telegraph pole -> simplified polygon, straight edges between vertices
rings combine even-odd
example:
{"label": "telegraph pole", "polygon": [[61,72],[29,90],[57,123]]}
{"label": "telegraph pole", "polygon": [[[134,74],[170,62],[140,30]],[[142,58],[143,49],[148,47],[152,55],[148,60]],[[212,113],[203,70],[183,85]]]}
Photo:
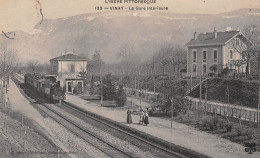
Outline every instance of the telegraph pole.
{"label": "telegraph pole", "polygon": [[6,55],[5,52],[6,53],[4,49],[4,56],[3,69],[3,86],[4,94],[3,92],[4,96],[3,98],[4,102],[4,107],[6,107],[7,98],[6,94],[7,95],[6,93],[7,91],[6,87],[7,89],[6,82],[6,75],[5,77],[6,73],[5,68],[6,70],[5,65],[5,61],[6,63],[5,58],[6,58],[5,55]]}
{"label": "telegraph pole", "polygon": [[172,129],[173,117],[173,98],[169,99],[171,100],[171,127]]}
{"label": "telegraph pole", "polygon": [[[102,107],[103,101],[103,87],[102,76],[101,71],[102,63],[100,57],[101,59],[100,54],[98,60],[99,64],[99,68],[100,80],[100,89],[101,87],[100,94],[100,104]],[[94,52],[98,53],[101,51],[97,51],[97,50]]]}
{"label": "telegraph pole", "polygon": [[205,110],[204,108],[205,112],[205,116],[207,113],[207,95],[208,83],[207,84],[208,81],[206,79],[205,86]]}
{"label": "telegraph pole", "polygon": [[257,115],[257,122],[258,128],[260,124],[259,123],[259,117],[260,103],[260,69],[259,71],[260,67],[260,58],[258,55],[258,73],[259,81],[259,85],[258,89],[259,87],[258,92],[259,90],[258,94],[259,92],[258,96],[259,94],[258,102]]}
{"label": "telegraph pole", "polygon": [[202,77],[200,72],[200,97],[199,102],[200,100],[200,105],[201,107],[202,99]]}

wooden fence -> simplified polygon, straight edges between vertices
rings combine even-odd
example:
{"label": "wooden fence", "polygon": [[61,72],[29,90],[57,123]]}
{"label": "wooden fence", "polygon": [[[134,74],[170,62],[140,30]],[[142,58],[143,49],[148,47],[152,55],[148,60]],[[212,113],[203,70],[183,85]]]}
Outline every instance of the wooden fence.
{"label": "wooden fence", "polygon": [[[236,105],[232,104],[218,103],[210,101],[205,102],[205,100],[202,100],[200,103],[199,99],[190,97],[187,97],[191,102],[192,103],[191,108],[193,110],[197,110],[209,112],[209,113],[221,115],[235,118],[243,120],[257,123],[257,109],[241,106]],[[147,101],[149,102],[150,101],[151,103],[151,98],[159,94],[147,91],[141,90],[143,91],[137,90],[135,92],[134,96],[136,97],[140,97],[139,94],[140,91],[142,93],[141,97]],[[133,89],[127,88],[125,88],[126,92],[128,96],[131,96],[132,94]],[[260,122],[260,117],[259,120]]]}
{"label": "wooden fence", "polygon": [[221,115],[235,118],[243,120],[257,123],[257,109],[250,108],[231,104],[227,105],[229,104],[210,102],[205,102],[205,100],[202,100],[200,103],[199,99],[195,98],[187,97],[192,103],[191,108],[193,110],[198,110]]}

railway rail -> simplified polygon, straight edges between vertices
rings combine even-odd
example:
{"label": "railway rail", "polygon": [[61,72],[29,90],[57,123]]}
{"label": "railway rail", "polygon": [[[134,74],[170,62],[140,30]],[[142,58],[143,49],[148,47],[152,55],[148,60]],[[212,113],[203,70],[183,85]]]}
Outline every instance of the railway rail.
{"label": "railway rail", "polygon": [[[38,103],[39,104],[35,104],[39,110],[47,115],[61,125],[77,136],[93,146],[110,157],[116,157],[120,158],[125,157],[134,157],[128,153],[120,149],[100,138],[93,133],[88,130],[80,125],[79,125],[71,120],[65,116],[45,105],[44,100],[36,95],[31,93],[23,84],[21,84],[22,78],[15,76],[14,76],[13,80],[16,84],[20,84],[20,85],[20,86],[27,96],[27,99],[29,96],[29,100],[34,103]],[[31,100],[36,100],[34,101]]]}
{"label": "railway rail", "polygon": [[[81,119],[89,123],[89,122],[104,131],[111,133],[124,140],[126,140],[132,144],[145,151],[149,151],[156,157],[207,157],[207,156],[191,151],[187,149],[183,149],[182,147],[176,146],[177,149],[173,150],[147,140],[126,130],[121,128],[110,122],[105,119],[98,117],[92,113],[79,108],[65,101],[60,108]],[[86,142],[92,145],[102,152],[111,157],[135,157],[134,154],[119,148],[115,145],[105,140],[76,122],[72,120],[67,116],[56,110],[44,104],[44,99],[36,95],[29,90],[24,85],[19,83],[23,83],[23,78],[19,76],[15,75],[12,79],[17,85],[20,84],[20,86],[25,93],[29,97],[32,102],[36,102],[39,104],[36,104],[39,110],[43,112],[73,133]]]}

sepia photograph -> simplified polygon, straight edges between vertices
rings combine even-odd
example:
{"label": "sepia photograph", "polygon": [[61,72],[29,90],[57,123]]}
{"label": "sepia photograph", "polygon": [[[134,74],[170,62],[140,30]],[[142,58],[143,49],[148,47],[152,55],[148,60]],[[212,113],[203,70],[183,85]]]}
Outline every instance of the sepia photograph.
{"label": "sepia photograph", "polygon": [[260,158],[260,152],[260,0],[255,0],[0,0],[0,158],[163,158]]}

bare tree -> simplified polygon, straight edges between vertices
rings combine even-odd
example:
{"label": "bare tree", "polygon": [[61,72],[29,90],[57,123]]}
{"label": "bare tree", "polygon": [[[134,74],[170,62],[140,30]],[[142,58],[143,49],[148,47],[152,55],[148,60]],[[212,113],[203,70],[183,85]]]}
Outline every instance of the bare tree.
{"label": "bare tree", "polygon": [[31,71],[33,74],[36,70],[37,71],[39,63],[39,61],[37,60],[31,60],[29,61],[28,61],[27,65],[28,67]]}
{"label": "bare tree", "polygon": [[133,64],[132,57],[131,55],[133,51],[131,47],[127,45],[122,46],[119,50],[118,55],[120,59],[121,57],[122,61],[123,63],[124,61],[124,66],[126,66],[126,74],[128,77],[129,73],[130,66],[134,65]]}
{"label": "bare tree", "polygon": [[166,46],[162,46],[159,51],[157,55],[155,57],[160,65],[161,65],[163,72],[162,70],[164,76],[166,68],[170,63],[171,61],[171,59],[169,58],[169,54],[171,54],[173,50],[173,48],[169,45],[164,45]]}
{"label": "bare tree", "polygon": [[2,47],[0,53],[0,77],[1,79],[6,76],[10,76],[13,72],[15,69],[17,65],[18,61],[16,50],[9,50],[5,47]]}
{"label": "bare tree", "polygon": [[232,48],[242,56],[246,63],[246,74],[250,73],[249,72],[249,65],[252,55],[252,53],[248,51],[246,51],[244,50],[251,49],[252,49],[260,45],[260,41],[259,36],[260,38],[260,33],[258,27],[253,25],[252,26],[248,26],[243,29],[242,32],[245,37],[245,38],[241,36],[241,38],[244,42],[244,44],[241,42],[237,43],[236,39],[231,41]]}
{"label": "bare tree", "polygon": [[243,60],[235,60],[234,59],[233,64],[235,67],[236,68],[237,66],[238,70],[238,73],[240,73],[240,67],[245,64],[247,63]]}
{"label": "bare tree", "polygon": [[177,75],[181,74],[180,73],[180,69],[184,67],[186,67],[187,60],[186,59],[186,53],[184,48],[180,46],[175,46],[177,47],[173,48],[172,54],[171,52],[169,59],[170,57],[170,64],[173,66],[173,70],[176,76],[176,67],[177,69]]}

